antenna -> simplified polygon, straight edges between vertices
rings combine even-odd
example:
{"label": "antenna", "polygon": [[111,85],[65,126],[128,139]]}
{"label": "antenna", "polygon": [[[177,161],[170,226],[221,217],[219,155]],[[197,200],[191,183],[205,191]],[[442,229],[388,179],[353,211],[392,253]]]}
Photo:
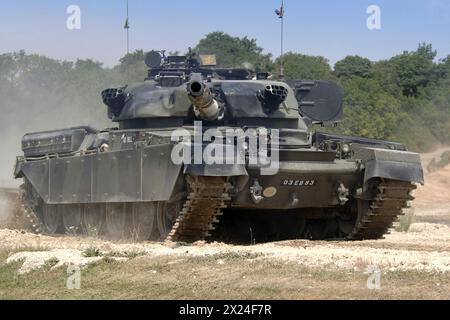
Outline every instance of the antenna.
{"label": "antenna", "polygon": [[280,79],[284,79],[285,75],[284,74],[284,15],[285,13],[284,0],[282,0],[280,9],[275,10],[275,12],[281,21],[281,47],[280,66]]}
{"label": "antenna", "polygon": [[126,28],[127,34],[127,54],[131,53],[130,52],[129,45],[129,31],[130,27],[129,22],[129,1],[127,0],[126,3],[126,19],[124,27],[125,30]]}

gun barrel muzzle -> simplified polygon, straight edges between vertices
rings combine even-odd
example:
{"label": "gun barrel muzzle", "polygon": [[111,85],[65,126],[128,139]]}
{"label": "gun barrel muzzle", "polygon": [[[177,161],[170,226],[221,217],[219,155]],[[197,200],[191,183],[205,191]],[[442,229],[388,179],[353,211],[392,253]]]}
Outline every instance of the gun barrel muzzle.
{"label": "gun barrel muzzle", "polygon": [[202,119],[208,121],[213,121],[219,119],[219,106],[218,102],[214,98],[212,92],[204,82],[201,74],[195,74],[195,73],[191,75],[191,81],[188,83],[187,88],[189,98],[194,106],[196,115]]}

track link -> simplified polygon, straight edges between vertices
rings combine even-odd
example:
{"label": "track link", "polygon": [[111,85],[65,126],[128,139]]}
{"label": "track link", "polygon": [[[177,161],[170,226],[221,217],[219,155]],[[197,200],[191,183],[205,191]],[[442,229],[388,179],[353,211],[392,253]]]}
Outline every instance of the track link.
{"label": "track link", "polygon": [[42,225],[36,213],[37,208],[38,204],[30,200],[29,197],[31,185],[27,184],[24,184],[20,186],[16,196],[16,203],[17,203],[15,211],[13,224],[17,227],[24,228],[29,230],[37,234],[41,234],[43,229],[42,230]]}
{"label": "track link", "polygon": [[219,222],[218,218],[223,214],[222,209],[226,208],[226,202],[230,200],[228,192],[229,186],[227,177],[188,177],[190,192],[184,205],[173,227],[166,240],[167,241],[178,241],[193,242],[206,239],[211,236],[211,231],[216,230],[214,225]]}
{"label": "track link", "polygon": [[400,216],[404,215],[404,211],[409,207],[407,202],[414,200],[410,193],[418,187],[410,182],[405,182],[389,180],[383,180],[377,187],[376,195],[373,200],[369,202],[368,208],[362,210],[362,214],[359,216],[354,231],[346,238],[349,240],[382,239],[385,234],[388,234],[390,229]]}

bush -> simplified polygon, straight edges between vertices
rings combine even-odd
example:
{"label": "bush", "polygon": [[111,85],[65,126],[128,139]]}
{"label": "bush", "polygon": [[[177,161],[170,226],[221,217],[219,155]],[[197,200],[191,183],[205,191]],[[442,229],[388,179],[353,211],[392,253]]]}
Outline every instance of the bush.
{"label": "bush", "polygon": [[95,247],[91,246],[83,251],[83,256],[86,257],[99,257],[103,255],[99,249]]}

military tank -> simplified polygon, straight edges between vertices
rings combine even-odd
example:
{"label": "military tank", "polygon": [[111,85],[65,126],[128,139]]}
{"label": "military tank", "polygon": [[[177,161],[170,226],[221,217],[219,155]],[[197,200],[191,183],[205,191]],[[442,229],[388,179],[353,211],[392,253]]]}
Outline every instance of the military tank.
{"label": "military tank", "polygon": [[215,56],[202,56],[191,52],[185,56],[166,56],[163,52],[153,51],[147,54],[148,77],[142,83],[104,90],[101,95],[109,118],[119,126],[99,131],[88,126],[26,134],[22,141],[23,155],[17,158],[14,173],[15,178],[24,180],[21,193],[23,205],[29,215],[35,217],[35,227],[48,234],[66,233],[71,234],[105,235],[116,238],[131,237],[140,240],[164,240],[190,242],[218,237],[230,240],[235,236],[252,241],[301,238],[357,240],[382,238],[408,207],[417,184],[425,183],[419,155],[408,151],[402,144],[365,138],[345,136],[316,131],[317,125],[338,123],[342,117],[343,95],[340,86],[328,81],[276,81],[267,73],[256,73],[246,69],[225,69],[215,67]]}

